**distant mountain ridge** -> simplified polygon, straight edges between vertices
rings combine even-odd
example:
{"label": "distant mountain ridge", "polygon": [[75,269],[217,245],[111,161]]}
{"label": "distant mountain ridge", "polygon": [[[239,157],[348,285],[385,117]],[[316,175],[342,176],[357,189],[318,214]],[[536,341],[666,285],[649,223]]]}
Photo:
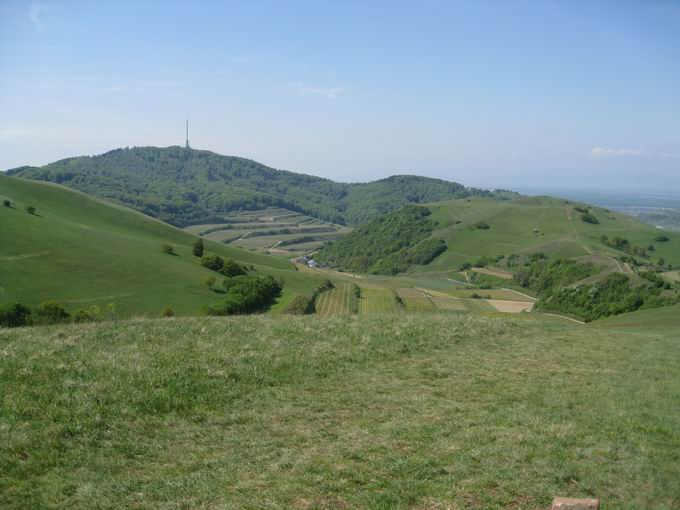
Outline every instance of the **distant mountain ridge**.
{"label": "distant mountain ridge", "polygon": [[172,224],[180,226],[221,221],[221,215],[230,211],[282,207],[336,223],[357,225],[410,203],[426,203],[470,196],[482,196],[501,199],[518,195],[509,192],[481,190],[438,179],[409,175],[399,175],[367,183],[340,183],[319,177],[274,169],[248,159],[221,155],[208,151],[173,147],[139,147],[113,150],[100,155],[68,158],[40,167],[25,166],[9,170],[7,175],[58,183],[103,198],[115,201]]}

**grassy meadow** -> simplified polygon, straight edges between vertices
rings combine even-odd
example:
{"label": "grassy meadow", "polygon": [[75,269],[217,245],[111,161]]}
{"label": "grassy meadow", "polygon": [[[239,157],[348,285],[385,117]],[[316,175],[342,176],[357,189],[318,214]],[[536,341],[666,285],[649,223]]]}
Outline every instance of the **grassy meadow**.
{"label": "grassy meadow", "polygon": [[[645,248],[652,244],[656,249],[648,253],[652,262],[661,257],[675,266],[680,265],[680,234],[667,231],[662,231],[624,214],[592,206],[588,206],[550,197],[534,197],[505,201],[499,201],[476,197],[427,205],[432,210],[432,217],[443,226],[434,232],[431,236],[445,239],[448,249],[427,266],[413,268],[414,271],[441,271],[459,267],[464,262],[473,262],[483,256],[494,257],[498,255],[523,254],[542,252],[554,258],[599,257],[598,263],[603,263],[603,258],[617,257],[624,254],[603,244],[600,239],[603,234],[611,238],[619,236],[629,239],[632,245]],[[575,210],[576,206],[590,208],[600,223],[595,225],[580,221],[581,213]],[[489,224],[489,229],[477,229],[472,226],[481,220]],[[654,240],[661,233],[667,235],[671,241],[662,243]]]}
{"label": "grassy meadow", "polygon": [[[120,317],[137,315],[158,316],[165,306],[169,307],[178,315],[196,315],[202,305],[215,303],[220,297],[219,291],[209,290],[203,280],[211,274],[218,276],[218,287],[223,277],[200,266],[198,259],[192,255],[191,247],[197,237],[142,214],[57,185],[0,175],[0,198],[11,200],[13,207],[0,207],[0,302],[18,301],[31,306],[50,299],[59,301],[70,310],[97,305],[105,310],[107,303],[114,303]],[[260,254],[206,240],[206,251],[255,266],[255,274],[271,274],[284,280],[283,304],[295,294],[310,293],[321,281],[315,275],[298,273],[293,265],[283,258]],[[162,252],[162,244],[172,244],[175,254],[171,255]],[[29,205],[37,207],[37,214],[28,214],[24,208]],[[275,311],[284,305],[275,305]]]}
{"label": "grassy meadow", "polygon": [[584,326],[531,315],[494,317],[467,314],[300,317],[177,318],[0,330],[0,507],[7,509],[42,508],[300,508],[440,509],[447,508],[546,508],[555,495],[601,498],[604,509],[671,509],[680,506],[680,378],[678,316],[670,309],[648,311],[667,314],[666,328],[654,330],[644,327],[606,328],[603,324]]}

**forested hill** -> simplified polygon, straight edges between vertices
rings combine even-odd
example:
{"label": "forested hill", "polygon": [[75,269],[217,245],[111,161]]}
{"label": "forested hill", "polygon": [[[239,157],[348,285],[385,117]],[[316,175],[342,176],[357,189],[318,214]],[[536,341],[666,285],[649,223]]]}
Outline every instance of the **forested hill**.
{"label": "forested hill", "polygon": [[374,182],[353,184],[339,183],[323,178],[270,168],[251,160],[174,146],[165,148],[143,147],[114,150],[101,155],[69,158],[40,167],[21,167],[7,171],[8,175],[59,183],[96,196],[116,201],[174,225],[182,226],[199,223],[219,222],[222,214],[234,210],[282,207],[337,223],[353,225],[359,224],[409,203],[424,203],[474,195],[503,198],[507,192],[493,192],[465,187],[457,183],[417,176],[394,176]]}

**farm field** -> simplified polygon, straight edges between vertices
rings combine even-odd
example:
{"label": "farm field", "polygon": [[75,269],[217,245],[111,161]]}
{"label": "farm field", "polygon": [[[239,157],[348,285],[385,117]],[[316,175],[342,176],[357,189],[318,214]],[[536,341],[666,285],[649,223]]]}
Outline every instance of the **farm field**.
{"label": "farm field", "polygon": [[[36,305],[47,300],[57,300],[71,311],[96,305],[102,310],[113,302],[118,317],[145,316],[157,317],[165,307],[171,308],[176,315],[198,315],[203,305],[215,304],[220,298],[219,287],[223,278],[218,274],[218,288],[211,291],[204,283],[205,277],[217,274],[204,268],[190,250],[197,237],[132,210],[53,184],[10,177],[0,174],[0,198],[10,200],[13,207],[0,207],[0,302],[16,301],[29,305]],[[295,294],[309,293],[322,281],[316,275],[297,272],[290,262],[280,257],[254,253],[206,240],[206,253],[214,253],[254,267],[254,274],[268,274],[285,280],[282,302]],[[37,214],[31,215],[24,210],[27,205],[37,206]],[[172,244],[174,255],[161,251],[164,244]],[[281,305],[274,305],[272,312],[280,309]]]}
{"label": "farm field", "polygon": [[316,303],[316,314],[323,316],[328,316],[349,314],[356,313],[358,309],[358,303],[357,298],[353,292],[353,285],[347,282],[340,282],[336,284],[335,288],[324,292],[318,295]]}
{"label": "farm field", "polygon": [[362,287],[361,297],[359,301],[359,310],[362,315],[382,314],[393,313],[399,313],[399,308],[396,302],[394,291],[389,289],[379,289]]}
{"label": "farm field", "polygon": [[223,242],[251,250],[266,251],[273,249],[280,253],[295,256],[313,251],[323,244],[324,240],[330,240],[335,239],[351,230],[350,228],[321,220],[299,213],[282,208],[271,208],[259,210],[239,212],[226,217],[224,223],[187,226],[184,230],[191,233],[216,242]]}
{"label": "farm field", "polygon": [[458,313],[388,316],[181,318],[0,330],[0,386],[4,388],[0,428],[0,507],[9,510],[29,508],[321,508],[547,508],[555,495],[600,498],[606,509],[677,508],[680,503],[680,470],[675,445],[680,444],[680,373],[677,317],[668,310],[646,310],[676,319],[675,328],[649,328],[643,312],[615,318],[610,327],[567,323],[532,314],[484,316]]}

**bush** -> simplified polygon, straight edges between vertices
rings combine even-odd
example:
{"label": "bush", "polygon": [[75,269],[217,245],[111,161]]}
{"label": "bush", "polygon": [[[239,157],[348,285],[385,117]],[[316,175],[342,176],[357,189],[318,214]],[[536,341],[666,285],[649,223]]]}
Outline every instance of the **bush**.
{"label": "bush", "polygon": [[589,212],[586,212],[581,215],[581,220],[584,222],[591,224],[599,224],[599,221],[596,216]]}
{"label": "bush", "polygon": [[668,236],[664,235],[660,235],[654,238],[654,240],[658,242],[668,242],[669,240]]}
{"label": "bush", "polygon": [[28,205],[27,207],[26,205],[26,211],[30,214],[32,215],[36,213],[37,209],[33,206],[32,205]]}
{"label": "bush", "polygon": [[29,325],[31,317],[31,310],[27,307],[19,303],[7,303],[0,306],[0,326],[5,327],[20,327]]}
{"label": "bush", "polygon": [[192,250],[193,251],[193,255],[197,257],[202,257],[204,252],[204,244],[203,239],[199,238],[194,242]]}
{"label": "bush", "polygon": [[172,317],[174,317],[174,312],[170,307],[166,307],[162,310],[161,315],[161,317],[167,318]]}
{"label": "bush", "polygon": [[214,285],[216,281],[216,277],[212,275],[210,275],[204,279],[204,283],[208,286],[208,288],[212,290],[212,286]]}
{"label": "bush", "polygon": [[209,254],[202,256],[201,261],[202,266],[214,271],[220,271],[224,265],[224,260],[218,255]]}
{"label": "bush", "polygon": [[162,245],[162,251],[167,254],[171,254],[170,255],[174,254],[174,248],[171,244],[167,244],[167,243]]}
{"label": "bush", "polygon": [[476,229],[485,230],[489,229],[490,227],[488,223],[484,221],[479,221],[473,225]]}
{"label": "bush", "polygon": [[92,315],[89,310],[85,309],[80,309],[73,313],[72,319],[74,323],[79,323],[92,322],[96,320]]}
{"label": "bush", "polygon": [[205,312],[210,315],[230,315],[250,313],[264,310],[270,306],[281,291],[282,283],[274,278],[269,276],[241,276],[225,279],[224,284],[226,295],[218,304],[205,308]]}
{"label": "bush", "polygon": [[10,206],[11,208],[11,204],[10,200],[6,199],[2,201],[4,206],[9,208]]}
{"label": "bush", "polygon": [[314,299],[303,295],[296,295],[293,299],[285,308],[284,312],[288,314],[298,315],[302,315],[313,314],[315,311]]}
{"label": "bush", "polygon": [[232,259],[228,259],[223,262],[223,267],[218,271],[225,276],[229,277],[229,278],[246,274],[247,270]]}
{"label": "bush", "polygon": [[56,324],[68,321],[70,316],[64,307],[59,303],[55,301],[45,301],[38,306],[35,310],[36,322],[40,324]]}
{"label": "bush", "polygon": [[471,267],[472,269],[472,264],[469,262],[465,262],[461,264],[459,268],[459,271],[465,271],[470,269]]}

